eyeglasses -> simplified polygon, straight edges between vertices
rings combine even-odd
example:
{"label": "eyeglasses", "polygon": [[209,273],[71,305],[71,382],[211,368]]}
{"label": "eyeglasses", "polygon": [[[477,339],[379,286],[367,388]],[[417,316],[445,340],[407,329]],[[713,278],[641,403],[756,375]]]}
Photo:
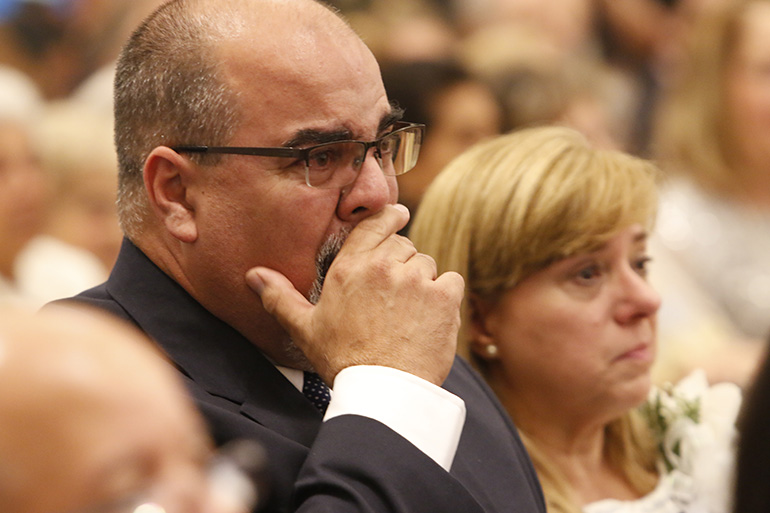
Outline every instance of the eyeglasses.
{"label": "eyeglasses", "polygon": [[179,497],[171,498],[161,483],[142,493],[133,494],[68,513],[190,513],[190,506],[197,513],[248,513],[264,500],[267,492],[266,457],[263,449],[257,442],[246,439],[237,439],[220,448],[205,468],[206,487],[204,496],[185,507],[179,504]]}
{"label": "eyeglasses", "polygon": [[[412,169],[416,164],[424,132],[425,125],[405,122],[397,122],[393,131],[376,140],[369,142],[350,140],[338,141],[316,145],[305,148],[279,147],[242,147],[180,146],[172,147],[173,151],[189,153],[247,155],[288,159],[304,163],[306,185],[316,188],[342,188],[354,182],[363,164],[370,149],[374,148],[374,155],[384,173],[390,176],[402,175]],[[290,167],[293,162],[284,162],[279,168]]]}

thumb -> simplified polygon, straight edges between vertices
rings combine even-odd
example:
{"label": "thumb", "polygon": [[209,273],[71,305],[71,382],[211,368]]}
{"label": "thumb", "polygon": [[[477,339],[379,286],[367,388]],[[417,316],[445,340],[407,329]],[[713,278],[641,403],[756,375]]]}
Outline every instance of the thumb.
{"label": "thumb", "polygon": [[304,340],[304,333],[310,321],[309,318],[314,306],[302,295],[284,275],[279,272],[265,267],[256,267],[249,270],[246,274],[246,282],[253,290],[259,294],[265,310],[276,318],[281,325],[294,337]]}

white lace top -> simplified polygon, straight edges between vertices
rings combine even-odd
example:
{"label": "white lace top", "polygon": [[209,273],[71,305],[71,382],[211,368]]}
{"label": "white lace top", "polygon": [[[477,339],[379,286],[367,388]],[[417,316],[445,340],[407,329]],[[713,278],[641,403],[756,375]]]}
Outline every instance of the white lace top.
{"label": "white lace top", "polygon": [[649,494],[637,500],[629,501],[610,499],[601,500],[587,505],[583,508],[584,513],[708,513],[709,509],[704,509],[695,496],[693,488],[692,478],[678,471],[673,471],[660,479],[656,488]]}
{"label": "white lace top", "polygon": [[655,489],[647,495],[637,500],[626,501],[609,499],[599,501],[583,506],[584,513],[730,513],[732,509],[733,478],[736,435],[735,421],[742,399],[741,390],[731,382],[709,386],[703,371],[696,371],[673,386],[653,387],[643,411],[659,444],[660,452],[659,473],[661,477]]}

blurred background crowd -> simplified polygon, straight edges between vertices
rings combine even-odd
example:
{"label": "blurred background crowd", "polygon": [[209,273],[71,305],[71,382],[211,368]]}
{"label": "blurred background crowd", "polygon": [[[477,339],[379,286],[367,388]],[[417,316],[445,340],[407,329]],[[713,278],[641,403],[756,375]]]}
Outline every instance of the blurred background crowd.
{"label": "blurred background crowd", "polygon": [[[657,228],[651,244],[651,279],[664,301],[658,318],[660,338],[656,380],[675,380],[696,367],[704,367],[711,379],[747,383],[770,330],[770,0],[328,0],[345,15],[379,60],[389,97],[405,109],[405,119],[428,126],[417,169],[399,179],[401,201],[415,211],[430,180],[455,156],[479,140],[516,129],[542,124],[559,124],[577,129],[599,147],[619,149],[654,160],[664,172]],[[76,293],[105,279],[122,241],[114,206],[116,167],[111,128],[112,67],[123,41],[140,20],[161,2],[157,0],[0,0],[0,299],[41,303]]]}

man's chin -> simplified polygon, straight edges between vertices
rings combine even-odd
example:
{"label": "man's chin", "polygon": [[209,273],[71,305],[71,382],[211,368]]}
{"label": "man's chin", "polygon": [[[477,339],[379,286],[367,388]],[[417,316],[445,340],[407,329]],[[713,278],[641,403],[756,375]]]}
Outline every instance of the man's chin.
{"label": "man's chin", "polygon": [[285,346],[284,354],[287,362],[292,362],[288,367],[304,371],[314,371],[314,367],[303,352],[292,339],[289,339]]}

